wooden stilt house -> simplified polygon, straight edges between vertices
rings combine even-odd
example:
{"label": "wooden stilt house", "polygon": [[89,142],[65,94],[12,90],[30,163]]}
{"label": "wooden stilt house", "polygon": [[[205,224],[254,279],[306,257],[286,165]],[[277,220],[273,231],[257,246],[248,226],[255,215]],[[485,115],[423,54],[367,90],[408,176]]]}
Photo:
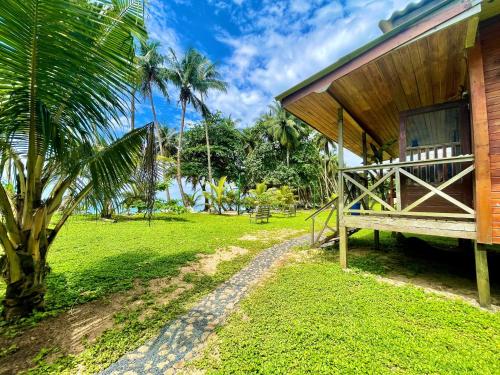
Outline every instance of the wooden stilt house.
{"label": "wooden stilt house", "polygon": [[[500,0],[422,0],[380,22],[381,36],[277,97],[286,110],[338,143],[338,158],[340,166],[338,211],[341,264],[347,268],[347,232],[349,228],[359,228],[441,236],[473,240],[480,304],[490,305],[486,244],[500,244]],[[364,158],[364,165],[359,167],[344,166],[343,147]],[[377,150],[386,150],[377,164],[369,164]],[[358,194],[354,196],[345,192],[347,185],[356,187]],[[366,176],[375,176],[368,184]]]}

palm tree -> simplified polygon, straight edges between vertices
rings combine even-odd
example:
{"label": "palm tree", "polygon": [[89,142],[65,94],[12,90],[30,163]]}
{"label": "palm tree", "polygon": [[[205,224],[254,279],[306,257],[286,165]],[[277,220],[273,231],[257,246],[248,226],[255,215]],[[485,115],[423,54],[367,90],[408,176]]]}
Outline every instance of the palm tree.
{"label": "palm tree", "polygon": [[268,128],[268,131],[275,141],[279,142],[286,150],[286,163],[289,167],[290,151],[298,146],[300,142],[300,138],[302,131],[302,124],[299,120],[284,109],[279,102],[274,102],[270,107],[270,113],[265,117],[264,121]]}
{"label": "palm tree", "polygon": [[170,82],[179,89],[179,102],[181,105],[181,121],[178,139],[177,158],[177,180],[182,198],[186,207],[190,203],[186,200],[182,185],[181,164],[182,145],[186,111],[189,104],[206,119],[209,112],[203,101],[203,96],[207,94],[210,90],[225,90],[226,84],[219,79],[219,74],[216,70],[214,65],[209,62],[209,60],[194,49],[189,49],[181,59],[178,58],[174,50],[170,49],[168,60],[167,77]]}
{"label": "palm tree", "polygon": [[[217,69],[216,65],[212,63],[209,59],[205,58],[199,69],[200,77],[195,89],[200,93],[202,101],[207,96],[209,91],[213,90],[221,92],[226,92],[227,88],[227,83],[222,80],[220,74]],[[209,126],[207,117],[204,122],[206,142],[207,154],[208,178],[209,183],[213,182],[211,163],[211,153],[209,135],[208,126]]]}
{"label": "palm tree", "polygon": [[164,156],[162,136],[157,118],[153,96],[153,92],[154,88],[158,89],[168,100],[168,90],[166,80],[166,70],[163,66],[164,58],[159,51],[160,43],[155,41],[149,41],[141,43],[141,55],[137,57],[138,63],[138,73],[139,89],[144,98],[145,99],[149,99],[153,116],[153,119],[159,141],[160,149],[160,155]]}
{"label": "palm tree", "polygon": [[177,132],[171,128],[169,128],[166,126],[160,126],[161,135],[160,139],[162,143],[159,149],[163,150],[163,155],[158,156],[161,161],[163,180],[163,186],[165,190],[167,202],[171,200],[171,197],[169,188],[171,180],[173,175],[172,170],[174,162],[174,156],[177,151]]}
{"label": "palm tree", "polygon": [[[86,0],[44,0],[32,1],[2,0],[0,4],[1,23],[0,34],[0,151],[14,166],[16,175],[12,189],[0,185],[0,247],[4,250],[0,262],[6,286],[3,314],[8,319],[28,314],[44,305],[45,277],[48,272],[47,255],[52,244],[73,210],[90,194],[112,199],[144,160],[154,160],[153,127],[147,126],[131,131],[118,138],[114,125],[121,116],[128,115],[125,99],[132,88],[130,73],[133,67],[134,37],[145,39],[143,16],[143,0],[130,0],[126,2],[111,0],[90,1]],[[141,176],[154,182],[154,165],[144,164],[147,168]]]}

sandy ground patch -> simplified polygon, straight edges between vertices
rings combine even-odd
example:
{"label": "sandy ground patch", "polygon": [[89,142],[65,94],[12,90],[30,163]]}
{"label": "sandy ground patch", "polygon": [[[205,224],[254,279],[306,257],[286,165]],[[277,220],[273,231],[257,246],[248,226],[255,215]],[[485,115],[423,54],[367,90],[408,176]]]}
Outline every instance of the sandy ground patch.
{"label": "sandy ground patch", "polygon": [[275,230],[271,231],[267,230],[262,230],[252,234],[247,234],[239,238],[239,240],[246,241],[261,241],[278,240],[282,241],[306,232],[305,230],[285,229],[281,229],[279,230]]}

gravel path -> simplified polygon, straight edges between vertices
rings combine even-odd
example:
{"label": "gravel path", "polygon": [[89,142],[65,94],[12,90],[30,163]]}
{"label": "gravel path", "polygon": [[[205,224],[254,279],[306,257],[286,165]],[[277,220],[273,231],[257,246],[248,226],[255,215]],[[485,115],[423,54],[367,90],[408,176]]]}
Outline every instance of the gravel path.
{"label": "gravel path", "polygon": [[124,356],[100,374],[104,375],[113,374],[133,375],[138,374],[175,374],[175,365],[182,361],[191,359],[210,334],[214,331],[215,327],[221,324],[238,303],[248,292],[251,287],[256,284],[270,267],[293,247],[308,244],[309,236],[305,236],[287,241],[267,249],[257,255],[248,266],[243,269],[204,298],[185,315],[173,321],[162,329],[158,337],[147,344]]}

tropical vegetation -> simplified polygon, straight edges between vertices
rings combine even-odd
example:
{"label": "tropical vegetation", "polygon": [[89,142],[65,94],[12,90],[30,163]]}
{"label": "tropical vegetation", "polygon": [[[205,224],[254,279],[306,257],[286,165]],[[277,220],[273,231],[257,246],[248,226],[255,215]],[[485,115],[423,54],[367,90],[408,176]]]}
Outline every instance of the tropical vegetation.
{"label": "tropical vegetation", "polygon": [[[2,219],[0,226],[0,239],[4,253],[0,265],[6,285],[3,314],[9,318],[25,315],[44,306],[45,280],[49,270],[47,259],[50,247],[74,209],[91,193],[98,202],[105,202],[115,198],[133,173],[154,154],[151,125],[135,129],[121,136],[115,132],[113,123],[118,123],[120,116],[129,113],[124,94],[133,91],[134,42],[145,38],[142,1],[71,1],[61,0],[19,1],[7,0],[0,3],[0,145],[2,169],[10,170],[10,180],[0,186],[0,208]],[[151,169],[146,167],[141,175],[146,179],[150,178]]]}

